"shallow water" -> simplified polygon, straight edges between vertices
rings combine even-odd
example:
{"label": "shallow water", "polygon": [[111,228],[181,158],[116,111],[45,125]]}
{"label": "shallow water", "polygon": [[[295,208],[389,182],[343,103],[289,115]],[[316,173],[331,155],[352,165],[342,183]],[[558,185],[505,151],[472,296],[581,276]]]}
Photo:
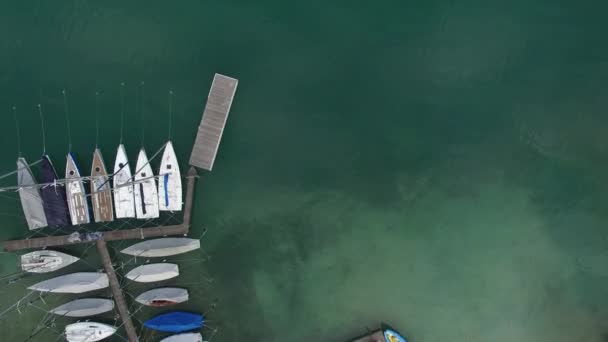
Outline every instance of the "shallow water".
{"label": "shallow water", "polygon": [[[202,241],[204,253],[181,256],[181,277],[168,283],[190,288],[192,300],[180,308],[207,313],[214,341],[343,341],[387,321],[414,341],[561,341],[602,342],[607,337],[608,244],[605,176],[608,166],[606,79],[605,5],[549,1],[436,1],[424,2],[284,2],[202,1],[160,2],[23,1],[18,4],[0,3],[0,103],[4,122],[0,171],[13,170],[18,148],[11,107],[18,106],[22,154],[32,162],[43,151],[37,104],[42,103],[46,127],[46,147],[61,174],[69,141],[83,169],[88,171],[95,143],[95,91],[100,92],[99,144],[110,166],[120,137],[121,82],[125,82],[125,118],[123,140],[133,161],[143,142],[150,156],[168,139],[168,89],[175,90],[171,136],[184,169],[214,72],[239,78],[240,82],[214,170],[202,173],[197,185],[192,236],[207,232]],[[0,328],[8,341],[24,341],[48,309],[68,300],[68,296],[50,296],[0,320]],[[15,193],[0,193],[1,239],[24,237],[27,233]],[[46,277],[29,277],[1,288],[0,311],[27,293],[24,287]],[[65,271],[93,270],[100,266],[93,248],[87,250],[84,261]],[[54,341],[67,320],[62,319],[30,340]],[[1,273],[15,272],[16,256],[1,255]],[[61,92],[68,91],[71,136],[68,140]],[[139,321],[152,317],[157,310],[141,310],[134,315]],[[141,82],[144,81],[144,138],[142,143]],[[127,292],[137,295],[144,287],[128,285]],[[14,179],[7,177],[0,185],[14,185]],[[86,247],[67,249],[80,255]],[[160,338],[142,333],[144,341]]]}

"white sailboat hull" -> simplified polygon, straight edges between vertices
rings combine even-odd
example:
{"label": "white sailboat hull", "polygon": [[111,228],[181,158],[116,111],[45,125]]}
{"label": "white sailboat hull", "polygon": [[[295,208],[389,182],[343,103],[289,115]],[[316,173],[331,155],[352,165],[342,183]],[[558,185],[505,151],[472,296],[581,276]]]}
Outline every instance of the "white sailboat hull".
{"label": "white sailboat hull", "polygon": [[189,252],[200,248],[200,240],[188,238],[159,238],[140,242],[122,250],[122,253],[135,256],[148,257],[164,257]]}
{"label": "white sailboat hull", "polygon": [[104,273],[90,272],[77,272],[54,278],[32,285],[28,289],[42,292],[65,293],[82,293],[105,288],[109,286],[108,276]]}
{"label": "white sailboat hull", "polygon": [[48,273],[65,267],[79,260],[79,258],[60,252],[49,250],[43,250],[39,251],[34,251],[21,256],[21,267],[23,271],[34,273]]}
{"label": "white sailboat hull", "polygon": [[136,301],[144,305],[158,307],[181,303],[185,302],[189,299],[189,295],[187,290],[183,288],[166,287],[162,288],[158,288],[147,291],[141,294],[135,298]]}
{"label": "white sailboat hull", "polygon": [[135,169],[136,173],[134,178],[136,183],[134,186],[135,201],[136,215],[138,219],[150,219],[159,217],[158,193],[157,188],[152,169],[150,165],[145,151],[142,148],[139,153],[137,164]]}
{"label": "white sailboat hull", "polygon": [[179,276],[179,270],[178,265],[169,263],[154,263],[140,266],[135,268],[126,274],[126,277],[131,280],[144,283],[161,281],[173,278]]}
{"label": "white sailboat hull", "polygon": [[114,304],[113,300],[101,298],[85,298],[83,299],[77,299],[50,310],[51,313],[62,316],[73,317],[85,317],[97,315],[110,311],[114,308]]}
{"label": "white sailboat hull", "polygon": [[161,342],[203,342],[202,334],[198,333],[184,333],[182,334],[172,335],[161,340]]}
{"label": "white sailboat hull", "polygon": [[132,176],[124,145],[120,144],[118,148],[114,169],[113,183],[114,193],[114,209],[116,218],[128,218],[135,217],[134,194],[134,189],[133,185],[126,185],[124,184],[132,182]]}
{"label": "white sailboat hull", "polygon": [[17,173],[19,190],[18,191],[22,207],[29,229],[32,230],[42,228],[48,226],[47,221],[43,206],[43,202],[41,197],[40,188],[31,185],[36,185],[37,183],[29,166],[24,158],[18,158],[17,163]]}
{"label": "white sailboat hull", "polygon": [[159,174],[158,194],[159,198],[159,209],[162,211],[180,211],[182,208],[182,192],[181,175],[176,155],[170,140],[166,145],[163,154]]}
{"label": "white sailboat hull", "polygon": [[72,223],[72,225],[86,224],[90,222],[90,220],[88,204],[83,182],[80,175],[78,168],[72,154],[70,152],[67,156],[66,169],[66,194],[68,206]]}
{"label": "white sailboat hull", "polygon": [[99,341],[108,337],[114,334],[116,330],[116,328],[112,326],[100,323],[92,322],[80,322],[78,323],[70,324],[65,327],[65,336],[68,342],[92,342]]}

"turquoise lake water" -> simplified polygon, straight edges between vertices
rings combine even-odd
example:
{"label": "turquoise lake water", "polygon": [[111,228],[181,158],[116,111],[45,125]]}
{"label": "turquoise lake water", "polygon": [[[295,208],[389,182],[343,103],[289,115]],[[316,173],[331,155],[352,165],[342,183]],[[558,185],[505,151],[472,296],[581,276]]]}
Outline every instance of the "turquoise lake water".
{"label": "turquoise lake water", "polygon": [[[608,115],[608,57],[606,3],[537,0],[527,1],[311,1],[306,2],[264,1],[81,1],[0,3],[0,113],[2,119],[0,174],[13,170],[19,146],[11,107],[17,105],[21,152],[31,163],[42,154],[42,138],[37,103],[41,104],[45,119],[46,148],[62,174],[69,141],[83,169],[88,171],[95,143],[95,112],[100,112],[99,142],[108,165],[112,165],[120,136],[121,82],[125,82],[124,142],[133,161],[142,143],[142,121],[148,155],[159,149],[169,136],[168,90],[174,90],[171,135],[184,172],[213,75],[217,72],[239,79],[239,85],[213,172],[202,172],[197,184],[192,236],[201,238],[203,252],[180,256],[181,276],[168,284],[189,287],[192,299],[180,309],[207,313],[210,327],[202,331],[214,341],[344,341],[386,321],[415,342],[471,341],[490,342],[604,342],[608,340]],[[0,319],[3,341],[26,341],[45,311],[70,299],[66,296],[49,296]],[[1,240],[27,237],[28,233],[15,192],[0,193]],[[0,286],[0,311],[7,308],[29,292],[24,287],[48,277],[29,277]],[[74,247],[67,250],[86,259],[63,273],[97,269],[100,265],[93,248]],[[58,319],[55,326],[43,329],[30,341],[61,341],[57,333],[69,320]],[[15,254],[0,256],[0,272],[5,276],[17,270]],[[71,134],[68,139],[61,89],[67,89]],[[145,309],[134,314],[137,321],[148,319],[160,311]],[[161,337],[142,330],[142,341],[158,341]],[[142,288],[129,284],[127,292],[136,296]],[[1,186],[15,185],[15,177],[3,178]],[[112,314],[99,319],[113,324]],[[128,243],[114,243],[115,250]]]}

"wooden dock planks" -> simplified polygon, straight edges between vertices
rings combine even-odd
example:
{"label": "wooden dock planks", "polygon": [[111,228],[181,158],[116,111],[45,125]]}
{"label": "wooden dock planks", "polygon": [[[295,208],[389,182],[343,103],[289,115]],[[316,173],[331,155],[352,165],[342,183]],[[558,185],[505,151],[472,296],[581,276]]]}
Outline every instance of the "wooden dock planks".
{"label": "wooden dock planks", "polygon": [[237,79],[232,78],[219,74],[215,74],[201,122],[198,128],[197,134],[191,155],[189,164],[210,171],[212,170],[228,115],[231,107],[238,83]]}

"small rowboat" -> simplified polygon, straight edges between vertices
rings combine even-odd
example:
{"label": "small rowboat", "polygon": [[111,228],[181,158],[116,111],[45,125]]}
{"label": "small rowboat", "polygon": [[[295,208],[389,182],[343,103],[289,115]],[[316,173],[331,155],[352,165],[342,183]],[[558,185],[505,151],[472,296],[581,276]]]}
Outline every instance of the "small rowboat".
{"label": "small rowboat", "polygon": [[198,333],[182,333],[184,334],[179,334],[170,336],[163,339],[159,342],[203,342],[202,334]]}
{"label": "small rowboat", "polygon": [[38,283],[28,287],[28,289],[42,292],[65,293],[81,293],[105,288],[109,286],[109,281],[107,275],[104,273],[90,272],[78,272],[57,277],[44,281]]}
{"label": "small rowboat", "polygon": [[114,334],[116,332],[116,328],[112,326],[105,324],[93,322],[80,322],[76,323],[70,324],[65,327],[65,336],[68,342],[92,342],[99,341]]}
{"label": "small rowboat", "polygon": [[97,315],[110,311],[114,308],[114,301],[109,299],[99,298],[84,298],[82,299],[77,299],[50,310],[51,313],[62,316],[73,317],[85,317]]}
{"label": "small rowboat", "polygon": [[141,294],[135,298],[136,301],[144,305],[156,307],[160,307],[167,306],[180,303],[185,302],[189,299],[188,290],[181,288],[165,287],[163,288],[158,288],[147,291]]}
{"label": "small rowboat", "polygon": [[126,277],[131,280],[144,283],[161,281],[173,278],[179,276],[179,270],[178,265],[170,263],[153,263],[140,266],[133,269],[126,274]]}
{"label": "small rowboat", "polygon": [[163,257],[175,255],[195,250],[200,248],[200,240],[188,238],[160,238],[156,239],[153,239],[140,242],[122,250],[122,253],[139,257]]}
{"label": "small rowboat", "polygon": [[23,271],[34,273],[48,273],[65,267],[79,260],[79,258],[60,252],[49,250],[42,250],[38,251],[34,251],[21,256],[21,267]]}
{"label": "small rowboat", "polygon": [[203,326],[204,320],[201,314],[179,311],[175,311],[159,315],[143,323],[145,327],[159,331],[173,333],[179,333],[199,329]]}

